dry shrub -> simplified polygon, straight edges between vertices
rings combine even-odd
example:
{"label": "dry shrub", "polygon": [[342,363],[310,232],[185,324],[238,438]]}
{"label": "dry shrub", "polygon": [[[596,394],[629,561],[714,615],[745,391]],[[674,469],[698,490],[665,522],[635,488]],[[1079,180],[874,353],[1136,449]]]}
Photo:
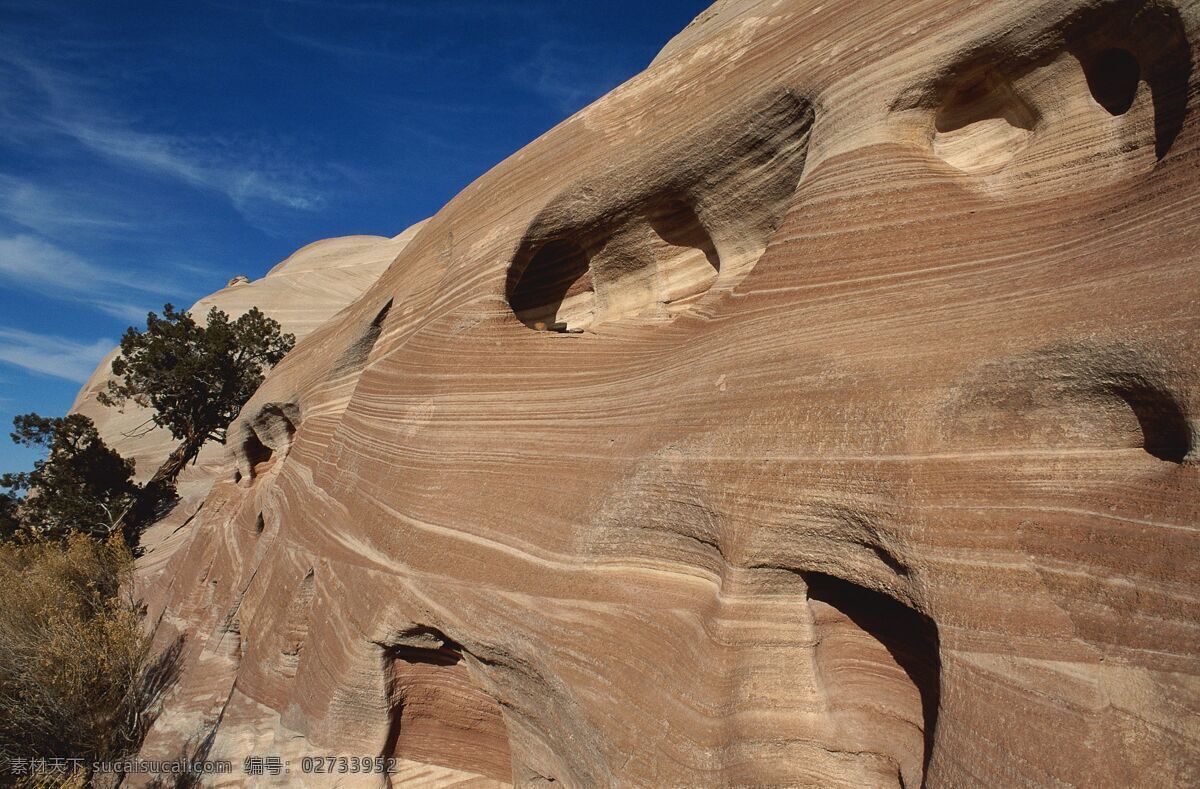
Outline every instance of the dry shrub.
{"label": "dry shrub", "polygon": [[[133,568],[133,556],[117,536],[104,542],[77,533],[62,541],[36,540],[0,543],[0,690],[0,764],[9,767],[12,759],[63,758],[110,761],[134,754],[150,722],[150,714],[170,679],[173,654],[150,660],[150,639],[142,626],[142,612],[126,592]],[[67,782],[88,780],[86,772]]]}

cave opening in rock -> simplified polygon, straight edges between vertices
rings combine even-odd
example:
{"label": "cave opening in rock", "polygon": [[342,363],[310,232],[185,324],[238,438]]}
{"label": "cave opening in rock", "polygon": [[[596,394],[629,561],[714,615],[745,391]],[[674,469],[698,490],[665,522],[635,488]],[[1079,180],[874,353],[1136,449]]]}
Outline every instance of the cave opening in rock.
{"label": "cave opening in rock", "polygon": [[370,354],[381,335],[383,326],[393,305],[393,299],[389,299],[381,308],[356,341],[347,348],[333,368],[333,374],[338,375],[351,371],[361,370],[365,365]]}
{"label": "cave opening in rock", "polygon": [[1182,464],[1191,451],[1193,440],[1191,428],[1180,404],[1168,393],[1143,381],[1135,380],[1121,383],[1113,387],[1113,391],[1126,403],[1135,415],[1142,434],[1142,445],[1145,451],[1158,459]]}
{"label": "cave opening in rock", "polygon": [[1117,0],[1112,3],[1095,6],[1081,16],[1067,35],[1072,50],[1081,63],[1091,97],[1112,116],[1124,115],[1132,109],[1142,82],[1149,90],[1153,114],[1156,159],[1163,160],[1181,131],[1188,113],[1194,59],[1186,25],[1175,4],[1156,0]]}
{"label": "cave opening in rock", "polygon": [[934,118],[934,151],[949,164],[966,172],[989,172],[999,169],[1027,145],[1038,120],[1037,113],[1016,91],[1007,79],[997,74],[987,74],[952,91]]}
{"label": "cave opening in rock", "polygon": [[293,403],[268,403],[262,408],[253,422],[253,430],[261,436],[261,441],[285,455],[289,452],[296,433],[299,420],[299,408]]}
{"label": "cave opening in rock", "polygon": [[646,218],[658,241],[654,254],[659,284],[659,300],[668,306],[669,311],[679,311],[708,291],[715,282],[720,271],[720,258],[714,243],[693,208],[682,200],[665,200],[648,212]]}
{"label": "cave opening in rock", "polygon": [[241,440],[236,456],[238,473],[234,476],[237,482],[252,480],[268,469],[273,462],[280,461],[288,455],[295,437],[300,419],[300,410],[294,403],[273,402],[263,405],[253,417],[248,417],[240,426]]}
{"label": "cave opening in rock", "polygon": [[1125,114],[1133,104],[1141,77],[1141,68],[1136,57],[1126,49],[1110,48],[1100,53],[1084,71],[1092,96],[1108,113],[1115,116]]}
{"label": "cave opening in rock", "polygon": [[258,475],[269,465],[273,458],[273,450],[264,444],[253,430],[247,430],[242,443],[242,455],[247,470],[251,478]]}
{"label": "cave opening in rock", "polygon": [[384,655],[389,713],[389,724],[383,755],[447,767],[506,782],[512,781],[512,764],[507,733],[498,702],[476,683],[464,661],[462,647],[436,631],[421,627],[421,640],[430,646],[416,646],[406,643],[384,647]]}
{"label": "cave opening in rock", "polygon": [[383,325],[393,305],[393,300],[389,299],[383,306],[372,320],[367,329],[356,343],[351,352],[360,367],[366,360],[381,334]]}
{"label": "cave opening in rock", "polygon": [[523,267],[514,265],[509,274],[508,301],[514,312],[521,321],[532,328],[562,331],[585,326],[591,319],[594,301],[594,295],[589,266],[589,258],[582,246],[570,240],[561,239],[547,242],[537,250]]}
{"label": "cave opening in rock", "polygon": [[920,786],[934,747],[941,692],[941,665],[938,629],[930,618],[884,594],[824,573],[804,573],[818,638],[818,658],[832,709],[846,720],[849,727],[866,733],[861,748],[882,752],[898,764],[904,786]]}

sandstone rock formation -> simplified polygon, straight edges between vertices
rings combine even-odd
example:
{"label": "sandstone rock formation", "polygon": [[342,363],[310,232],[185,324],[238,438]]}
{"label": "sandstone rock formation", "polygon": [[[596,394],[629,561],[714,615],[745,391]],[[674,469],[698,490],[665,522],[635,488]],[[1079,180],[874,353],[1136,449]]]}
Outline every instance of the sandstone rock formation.
{"label": "sandstone rock formation", "polygon": [[144,584],[160,643],[185,636],[183,672],[145,751],[170,756],[186,746],[229,758],[275,753],[292,761],[280,784],[380,785],[380,775],[302,775],[302,755],[386,756],[400,760],[392,783],[485,785],[1184,786],[1200,783],[1200,607],[1196,587],[1200,524],[1197,416],[1200,412],[1200,145],[1194,53],[1200,37],[1200,3],[1169,0],[1032,0],[906,3],[725,0],[672,41],[649,69],[488,172],[431,219],[353,307],[311,332],[270,376],[230,431],[238,479],[218,480],[167,561]]}
{"label": "sandstone rock formation", "polygon": [[[357,299],[383,272],[420,228],[420,223],[393,238],[354,236],[322,240],[304,247],[271,269],[263,278],[252,283],[245,275],[232,278],[225,288],[200,300],[189,310],[202,322],[210,308],[216,307],[236,318],[254,306],[281,323],[284,329],[300,339]],[[168,431],[152,426],[150,411],[131,402],[119,410],[102,406],[96,399],[111,377],[111,363],[119,351],[115,350],[103,360],[78,395],[71,411],[92,417],[104,441],[135,462],[136,478],[148,480],[177,444]],[[181,475],[180,490],[187,496],[204,496],[212,479],[226,467],[226,452],[217,444],[207,445],[194,465]]]}

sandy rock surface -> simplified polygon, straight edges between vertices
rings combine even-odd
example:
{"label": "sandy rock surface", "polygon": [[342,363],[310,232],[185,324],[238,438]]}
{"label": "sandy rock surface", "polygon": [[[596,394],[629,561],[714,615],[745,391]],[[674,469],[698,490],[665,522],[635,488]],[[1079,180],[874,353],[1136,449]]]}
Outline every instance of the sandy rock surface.
{"label": "sandy rock surface", "polygon": [[[254,306],[281,323],[283,330],[301,339],[355,300],[380,276],[419,229],[419,224],[395,237],[356,236],[328,239],[309,244],[275,266],[262,279],[252,282],[244,276],[233,277],[225,288],[200,300],[189,310],[201,324],[213,306],[236,318]],[[125,457],[135,460],[135,476],[140,482],[149,479],[177,444],[168,431],[152,426],[151,411],[128,402],[122,409],[105,407],[96,401],[96,395],[104,390],[111,375],[111,364],[120,349],[116,349],[104,359],[79,393],[71,410],[91,417],[105,441]],[[182,494],[202,498],[214,475],[225,467],[226,453],[221,446],[212,442],[203,449],[197,463],[182,474],[180,485]]]}
{"label": "sandy rock surface", "polygon": [[[181,638],[181,677],[146,746],[146,754],[278,755],[291,761],[279,784],[380,786],[382,776],[302,774],[304,755],[394,757],[393,784],[420,785],[1195,786],[1200,780],[1200,511],[1197,422],[1200,411],[1200,146],[1195,67],[1200,3],[1159,1],[845,2],[719,2],[669,44],[648,70],[544,135],[479,179],[431,219],[353,306],[310,332],[270,376],[229,432],[232,475],[221,479],[144,578],[160,644]],[[305,310],[288,288],[278,309]]]}

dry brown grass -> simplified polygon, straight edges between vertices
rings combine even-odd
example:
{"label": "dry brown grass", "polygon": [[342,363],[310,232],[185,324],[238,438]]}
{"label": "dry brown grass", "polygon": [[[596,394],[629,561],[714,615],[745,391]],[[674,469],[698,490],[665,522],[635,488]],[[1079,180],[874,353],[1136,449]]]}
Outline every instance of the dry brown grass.
{"label": "dry brown grass", "polygon": [[[8,767],[12,758],[79,758],[88,761],[117,759],[135,752],[149,724],[153,708],[170,679],[173,654],[151,660],[150,640],[142,625],[142,612],[126,591],[134,560],[127,547],[116,537],[104,543],[78,533],[61,542],[36,541],[0,543],[0,719],[0,767]],[[74,780],[87,780],[87,775],[75,775]]]}

